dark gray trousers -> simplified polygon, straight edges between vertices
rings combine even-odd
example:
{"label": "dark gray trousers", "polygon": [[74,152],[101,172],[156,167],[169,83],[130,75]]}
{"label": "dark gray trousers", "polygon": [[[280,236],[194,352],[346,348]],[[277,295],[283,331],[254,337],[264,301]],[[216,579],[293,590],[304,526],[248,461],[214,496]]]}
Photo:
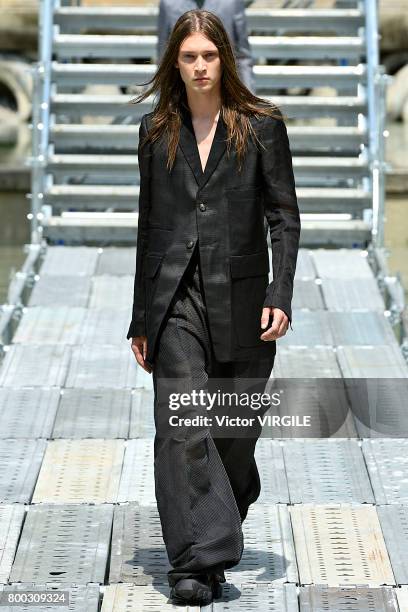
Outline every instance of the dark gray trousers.
{"label": "dark gray trousers", "polygon": [[204,298],[197,244],[195,251],[176,292],[159,333],[153,371],[155,434],[154,453],[155,494],[169,562],[174,567],[168,573],[169,586],[173,586],[179,579],[210,571],[218,574],[221,582],[225,581],[224,570],[237,565],[241,559],[244,547],[242,524],[250,505],[258,498],[261,488],[259,475],[254,455],[257,440],[262,430],[261,426],[252,427],[246,436],[241,428],[239,437],[212,435],[211,426],[169,426],[169,417],[185,418],[214,417],[217,407],[208,411],[203,404],[180,406],[172,411],[169,407],[169,394],[190,393],[194,390],[216,391],[222,382],[222,391],[233,391],[240,379],[257,379],[251,391],[263,392],[273,366],[274,355],[251,361],[218,362],[214,357]]}

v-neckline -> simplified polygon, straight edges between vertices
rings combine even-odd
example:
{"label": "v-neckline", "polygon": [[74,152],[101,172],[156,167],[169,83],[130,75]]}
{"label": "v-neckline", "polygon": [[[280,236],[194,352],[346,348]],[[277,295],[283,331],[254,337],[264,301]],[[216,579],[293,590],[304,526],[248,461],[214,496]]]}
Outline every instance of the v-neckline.
{"label": "v-neckline", "polygon": [[190,119],[192,128],[198,156],[199,162],[199,166],[201,170],[203,177],[206,171],[211,154],[218,131],[221,117],[221,109],[218,113],[218,118],[216,126],[209,150],[206,162],[204,169],[203,170],[201,160],[200,153],[197,139],[194,128],[190,112]]}

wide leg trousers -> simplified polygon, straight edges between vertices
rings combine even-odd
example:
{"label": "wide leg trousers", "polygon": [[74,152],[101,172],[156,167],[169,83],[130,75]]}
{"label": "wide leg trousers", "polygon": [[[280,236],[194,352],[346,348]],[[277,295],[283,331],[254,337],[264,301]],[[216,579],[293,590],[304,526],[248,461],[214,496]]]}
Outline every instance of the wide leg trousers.
{"label": "wide leg trousers", "polygon": [[211,435],[211,426],[169,426],[169,417],[174,415],[178,419],[214,416],[202,403],[174,406],[172,401],[182,393],[190,394],[195,390],[214,391],[211,382],[223,382],[223,391],[233,391],[240,379],[256,379],[255,389],[262,393],[273,367],[274,355],[249,361],[218,362],[213,353],[203,288],[197,246],[170,305],[158,338],[153,371],[155,435],[154,444],[154,470],[156,498],[168,560],[173,567],[168,573],[169,586],[173,586],[179,579],[210,571],[218,575],[221,582],[225,581],[224,570],[237,565],[241,559],[244,547],[242,524],[250,506],[260,495],[261,485],[254,454],[261,427],[252,428],[248,435],[222,437]]}

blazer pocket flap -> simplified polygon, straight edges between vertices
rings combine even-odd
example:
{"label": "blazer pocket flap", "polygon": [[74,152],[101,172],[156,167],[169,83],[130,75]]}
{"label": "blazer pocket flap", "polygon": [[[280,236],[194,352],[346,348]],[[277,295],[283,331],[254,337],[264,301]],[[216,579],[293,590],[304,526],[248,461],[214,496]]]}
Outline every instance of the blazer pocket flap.
{"label": "blazer pocket flap", "polygon": [[150,254],[146,256],[145,261],[145,276],[148,277],[154,277],[162,260],[164,256],[164,254],[159,255],[161,254],[154,255]]}
{"label": "blazer pocket flap", "polygon": [[238,255],[230,256],[230,260],[231,278],[240,278],[264,275],[269,273],[269,259],[268,252],[261,252],[247,255]]}

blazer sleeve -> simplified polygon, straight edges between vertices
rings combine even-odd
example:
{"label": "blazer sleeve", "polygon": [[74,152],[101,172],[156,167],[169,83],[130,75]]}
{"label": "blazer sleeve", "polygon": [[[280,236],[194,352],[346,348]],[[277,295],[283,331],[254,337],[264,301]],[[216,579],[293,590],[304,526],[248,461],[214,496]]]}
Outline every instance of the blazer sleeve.
{"label": "blazer sleeve", "polygon": [[235,9],[233,17],[233,28],[235,53],[240,74],[241,79],[248,89],[254,94],[255,90],[253,72],[253,65],[254,63],[251,50],[248,39],[244,0],[236,0],[235,5]]}
{"label": "blazer sleeve", "polygon": [[168,11],[166,2],[163,0],[161,0],[159,6],[159,12],[157,26],[157,58],[158,62],[161,61],[163,55],[166,48],[171,31],[170,27]]}
{"label": "blazer sleeve", "polygon": [[138,158],[140,178],[139,199],[139,210],[137,236],[136,251],[136,269],[134,281],[134,292],[133,299],[132,318],[127,336],[127,339],[139,336],[146,335],[145,314],[145,294],[144,271],[144,260],[147,244],[147,224],[150,206],[150,142],[141,147],[141,141],[147,133],[146,122],[146,117],[143,115],[139,130]]}
{"label": "blazer sleeve", "polygon": [[286,126],[284,120],[266,116],[262,123],[262,141],[265,148],[261,147],[261,159],[264,201],[264,211],[269,227],[272,251],[273,281],[268,285],[263,306],[277,307],[285,312],[288,317],[292,329],[292,313],[291,306],[294,280],[301,229],[300,216],[297,200],[291,154]]}

